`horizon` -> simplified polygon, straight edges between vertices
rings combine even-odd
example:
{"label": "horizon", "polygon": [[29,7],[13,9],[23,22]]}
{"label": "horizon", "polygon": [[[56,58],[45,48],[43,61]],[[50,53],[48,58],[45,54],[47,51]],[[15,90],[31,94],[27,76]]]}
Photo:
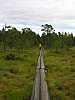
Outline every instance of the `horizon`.
{"label": "horizon", "polygon": [[[41,36],[43,32],[41,31],[42,27],[43,26],[39,26],[36,28],[35,26],[27,25],[23,25],[13,24],[9,24],[7,25],[6,23],[6,26],[11,26],[11,29],[13,27],[15,27],[17,30],[22,31],[23,28],[29,28],[34,32],[37,34],[39,34]],[[59,30],[56,31],[54,27],[53,27],[56,33],[60,32],[63,33],[67,32],[67,33],[71,34],[72,33],[75,37],[75,34],[71,31],[67,31],[69,30],[65,31],[57,31]],[[1,31],[4,26],[5,28],[5,24],[0,24],[0,29]],[[43,25],[44,25],[44,24],[43,23]],[[49,23],[49,25],[50,25],[50,24]],[[9,29],[10,29],[10,28],[9,28]]]}

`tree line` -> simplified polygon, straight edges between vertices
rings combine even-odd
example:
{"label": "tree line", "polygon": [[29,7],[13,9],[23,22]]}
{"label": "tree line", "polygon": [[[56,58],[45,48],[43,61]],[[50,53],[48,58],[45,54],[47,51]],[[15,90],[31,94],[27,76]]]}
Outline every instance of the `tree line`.
{"label": "tree line", "polygon": [[15,49],[19,51],[20,51],[27,48],[31,48],[35,47],[39,44],[37,39],[39,39],[37,37],[39,36],[29,28],[23,28],[22,31],[18,31],[15,27],[9,28],[6,30],[7,29],[3,27],[2,31],[1,29],[0,32],[0,50],[3,50],[5,53],[6,50],[10,50]]}
{"label": "tree line", "polygon": [[[51,25],[45,24],[46,25],[42,25],[42,30],[41,28],[42,34],[42,36],[41,36],[38,34],[37,34],[34,32],[29,28],[24,28],[20,31],[18,30],[14,27],[11,28],[7,27],[4,28],[4,26],[2,30],[0,30],[0,50],[3,50],[5,52],[6,50],[10,50],[15,49],[21,51],[25,49],[26,48],[31,48],[39,46],[40,42],[42,44],[44,48],[51,48],[56,50],[65,48],[66,49],[70,48],[71,47],[75,46],[75,38],[71,32],[71,34],[66,32],[62,33],[64,32],[61,33],[61,32],[56,33],[54,29]],[[5,29],[8,28],[8,30]]]}
{"label": "tree line", "polygon": [[57,51],[59,49],[66,49],[67,50],[72,47],[75,46],[75,38],[72,33],[67,32],[69,33],[65,32],[60,33],[62,32],[60,32],[56,33],[54,29],[51,25],[45,24],[46,25],[42,25],[42,30],[40,31],[43,31],[41,38],[42,44],[43,44],[45,48],[51,48],[56,50]]}

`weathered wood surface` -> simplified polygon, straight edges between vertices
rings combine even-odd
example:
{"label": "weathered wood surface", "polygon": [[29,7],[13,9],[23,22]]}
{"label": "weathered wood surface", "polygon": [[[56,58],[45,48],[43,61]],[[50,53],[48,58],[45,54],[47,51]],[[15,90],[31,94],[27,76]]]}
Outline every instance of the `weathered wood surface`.
{"label": "weathered wood surface", "polygon": [[43,53],[43,49],[40,50],[40,55],[38,59],[38,62],[36,72],[36,76],[34,84],[33,89],[31,100],[50,100],[47,87],[47,84],[45,80],[45,68],[43,58],[44,54]]}

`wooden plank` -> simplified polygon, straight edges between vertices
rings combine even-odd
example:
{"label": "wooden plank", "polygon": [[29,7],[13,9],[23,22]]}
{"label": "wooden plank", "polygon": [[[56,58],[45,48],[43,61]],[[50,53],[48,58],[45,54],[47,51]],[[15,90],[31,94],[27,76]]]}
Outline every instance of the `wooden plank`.
{"label": "wooden plank", "polygon": [[36,76],[34,85],[32,95],[31,100],[50,100],[47,87],[47,84],[45,80],[45,69],[44,71],[45,68],[43,59],[44,55],[43,56],[43,51],[41,48],[40,53],[40,55],[38,59],[38,62],[36,72],[37,73]]}

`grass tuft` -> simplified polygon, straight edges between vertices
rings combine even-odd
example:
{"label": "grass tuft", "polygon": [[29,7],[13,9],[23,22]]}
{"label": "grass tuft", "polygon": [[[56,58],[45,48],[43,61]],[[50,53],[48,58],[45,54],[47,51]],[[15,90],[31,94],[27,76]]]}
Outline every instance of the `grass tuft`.
{"label": "grass tuft", "polygon": [[67,51],[63,50],[59,51],[60,52],[55,52],[51,50],[45,50],[45,61],[46,67],[48,70],[46,74],[46,79],[48,84],[49,92],[51,96],[51,100],[75,100],[75,49],[71,49]]}

